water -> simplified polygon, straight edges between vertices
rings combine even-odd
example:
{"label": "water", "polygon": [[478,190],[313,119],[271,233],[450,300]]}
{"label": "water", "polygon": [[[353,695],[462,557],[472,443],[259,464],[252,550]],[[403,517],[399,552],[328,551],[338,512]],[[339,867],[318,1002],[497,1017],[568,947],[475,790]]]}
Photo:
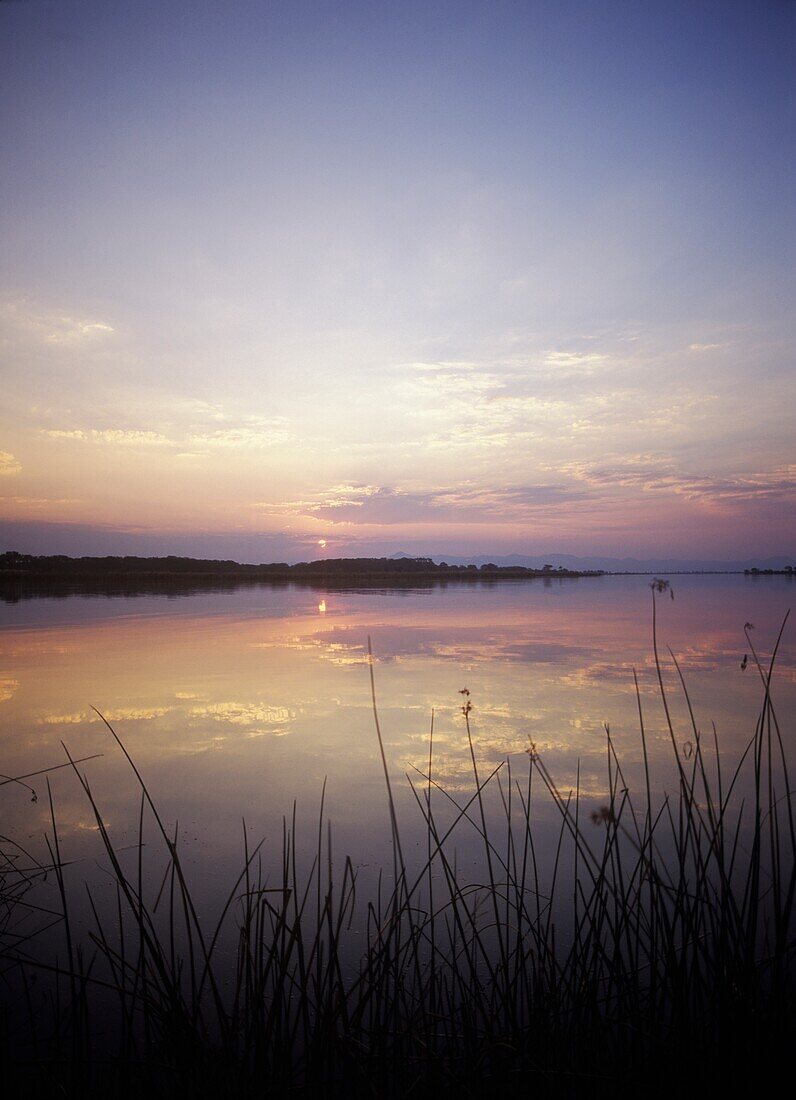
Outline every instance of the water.
{"label": "water", "polygon": [[[73,757],[98,756],[82,766],[119,850],[137,840],[138,794],[129,766],[92,707],[96,707],[123,739],[170,828],[176,826],[199,882],[210,895],[240,862],[242,828],[279,846],[283,814],[290,816],[295,798],[305,835],[313,837],[322,790],[338,850],[351,852],[362,867],[389,861],[389,823],[367,668],[367,639],[372,639],[380,721],[408,849],[421,844],[420,820],[406,773],[422,787],[427,769],[430,720],[434,713],[434,778],[455,796],[472,788],[471,764],[461,705],[469,698],[477,759],[484,774],[508,760],[515,776],[526,773],[532,742],[563,791],[578,780],[585,812],[605,801],[606,727],[608,723],[630,786],[640,787],[643,774],[634,668],[637,674],[654,780],[661,788],[673,783],[671,747],[652,657],[650,577],[632,576],[442,587],[420,591],[340,592],[262,588],[180,597],[84,597],[26,600],[0,606],[0,771],[18,777],[65,761],[63,742]],[[695,736],[667,646],[680,661],[700,731],[712,743],[714,722],[723,754],[733,760],[751,736],[762,698],[761,682],[743,630],[746,622],[761,657],[767,662],[795,590],[789,577],[672,576],[673,601],[667,591],[657,597],[659,640],[678,744],[687,759]],[[96,822],[74,775],[64,769],[49,773],[64,856],[96,875]],[[2,833],[25,846],[36,846],[50,825],[46,778],[37,776],[1,788]],[[774,700],[786,738],[791,738],[796,690],[794,629],[785,630],[774,679]]]}

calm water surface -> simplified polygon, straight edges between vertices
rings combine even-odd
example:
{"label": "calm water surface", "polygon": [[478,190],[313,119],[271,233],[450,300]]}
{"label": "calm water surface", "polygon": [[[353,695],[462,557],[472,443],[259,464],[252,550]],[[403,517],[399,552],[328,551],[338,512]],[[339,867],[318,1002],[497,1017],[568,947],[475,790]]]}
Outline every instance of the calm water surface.
{"label": "calm water surface", "polygon": [[[528,769],[527,747],[532,740],[562,788],[574,782],[579,764],[581,793],[588,810],[605,796],[605,723],[610,725],[631,786],[641,783],[641,751],[633,669],[637,671],[656,784],[672,784],[671,749],[656,681],[651,632],[651,578],[638,576],[442,587],[427,591],[341,592],[261,588],[169,599],[163,597],[38,599],[0,606],[0,772],[17,777],[64,761],[63,741],[74,757],[103,754],[83,767],[120,847],[134,839],[139,800],[127,765],[92,706],[98,709],[123,739],[161,807],[209,878],[240,854],[242,819],[254,834],[276,837],[295,800],[307,821],[314,819],[326,780],[326,806],[340,847],[364,861],[385,859],[389,827],[370,697],[366,639],[372,638],[380,718],[402,817],[410,833],[418,817],[405,772],[420,783],[427,768],[430,719],[434,711],[434,777],[454,793],[472,785],[460,690],[469,689],[476,751],[484,770],[508,759],[516,775]],[[786,577],[672,576],[674,597],[657,597],[660,648],[680,745],[687,754],[693,734],[667,646],[681,663],[700,731],[711,738],[715,721],[723,754],[733,759],[752,734],[763,691],[752,657],[742,671],[747,621],[762,658],[768,659],[795,589]],[[66,768],[50,776],[64,848],[75,860],[86,859],[95,835],[93,817],[74,776]],[[20,784],[5,784],[0,794],[3,833],[29,845],[50,826],[46,779],[29,778],[38,800]],[[796,622],[783,637],[774,682],[774,699],[786,739],[792,740],[795,694]]]}

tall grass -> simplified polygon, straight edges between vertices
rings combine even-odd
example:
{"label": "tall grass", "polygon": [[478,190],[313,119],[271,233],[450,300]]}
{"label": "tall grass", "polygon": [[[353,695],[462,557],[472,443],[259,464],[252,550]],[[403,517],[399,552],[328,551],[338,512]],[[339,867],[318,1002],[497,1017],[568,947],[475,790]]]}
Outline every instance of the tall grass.
{"label": "tall grass", "polygon": [[[469,694],[463,692],[462,714],[472,769],[472,790],[465,796],[446,790],[435,779],[432,715],[427,770],[409,780],[426,836],[420,863],[407,863],[379,719],[372,657],[370,670],[375,726],[385,775],[394,866],[365,897],[350,858],[336,859],[322,798],[311,861],[297,835],[297,812],[284,822],[279,865],[266,869],[261,848],[249,849],[244,825],[243,866],[213,923],[201,919],[179,847],[135,763],[109,724],[108,731],[129,764],[139,790],[137,861],[133,874],[124,868],[81,762],[69,760],[91,808],[116,887],[113,913],[90,900],[93,930],[77,937],[54,805],[48,857],[42,862],[5,845],[2,884],[5,1011],[0,1068],[11,1095],[96,1096],[320,1097],[479,1096],[491,1093],[602,1097],[635,1087],[651,1095],[762,1083],[788,1062],[794,1022],[794,907],[796,836],[785,741],[772,704],[772,679],[779,642],[765,665],[746,634],[763,696],[757,724],[733,769],[723,764],[715,731],[705,746],[677,660],[669,654],[689,714],[688,751],[672,717],[657,637],[655,601],[666,585],[653,587],[653,643],[658,685],[676,769],[677,792],[658,794],[650,774],[644,706],[636,684],[645,781],[640,794],[631,793],[610,730],[606,727],[606,797],[599,811],[585,815],[579,788],[561,789],[532,744],[521,776],[508,763],[485,773],[472,735]],[[559,821],[553,854],[540,851],[532,814],[540,798],[553,807]],[[454,846],[463,830],[477,838],[483,852],[481,880],[460,871]],[[28,937],[57,919],[63,939],[59,961],[45,960]],[[145,844],[152,835],[167,855],[159,874],[145,865]],[[54,882],[57,904],[46,912],[34,887],[45,874]]]}

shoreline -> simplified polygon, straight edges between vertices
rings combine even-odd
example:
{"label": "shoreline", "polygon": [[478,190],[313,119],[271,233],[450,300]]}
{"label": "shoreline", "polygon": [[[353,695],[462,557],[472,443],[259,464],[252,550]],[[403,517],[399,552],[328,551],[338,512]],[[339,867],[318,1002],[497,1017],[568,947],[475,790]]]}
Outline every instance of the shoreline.
{"label": "shoreline", "polygon": [[352,589],[429,589],[451,585],[493,584],[526,581],[576,580],[605,577],[656,576],[747,576],[755,579],[770,576],[796,576],[792,569],[621,571],[597,570],[576,570],[551,566],[541,569],[518,566],[437,564],[427,558],[345,558],[296,563],[244,564],[232,561],[171,557],[100,557],[33,556],[11,551],[0,555],[0,602],[11,602],[34,597],[81,595],[184,595],[249,587],[270,586],[279,588],[291,586],[329,590]]}

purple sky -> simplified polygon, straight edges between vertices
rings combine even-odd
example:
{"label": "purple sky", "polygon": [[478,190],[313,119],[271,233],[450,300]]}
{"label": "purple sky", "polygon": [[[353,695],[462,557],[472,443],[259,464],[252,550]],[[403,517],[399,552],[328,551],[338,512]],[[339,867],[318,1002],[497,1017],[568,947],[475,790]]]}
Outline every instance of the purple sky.
{"label": "purple sky", "polygon": [[174,553],[272,560],[364,553],[561,553],[739,559],[792,552],[794,528],[793,369],[794,5],[782,2],[586,2],[316,3],[28,0],[0,5],[0,138],[7,153],[0,189],[0,323],[4,386],[0,396],[0,547],[45,553]]}

